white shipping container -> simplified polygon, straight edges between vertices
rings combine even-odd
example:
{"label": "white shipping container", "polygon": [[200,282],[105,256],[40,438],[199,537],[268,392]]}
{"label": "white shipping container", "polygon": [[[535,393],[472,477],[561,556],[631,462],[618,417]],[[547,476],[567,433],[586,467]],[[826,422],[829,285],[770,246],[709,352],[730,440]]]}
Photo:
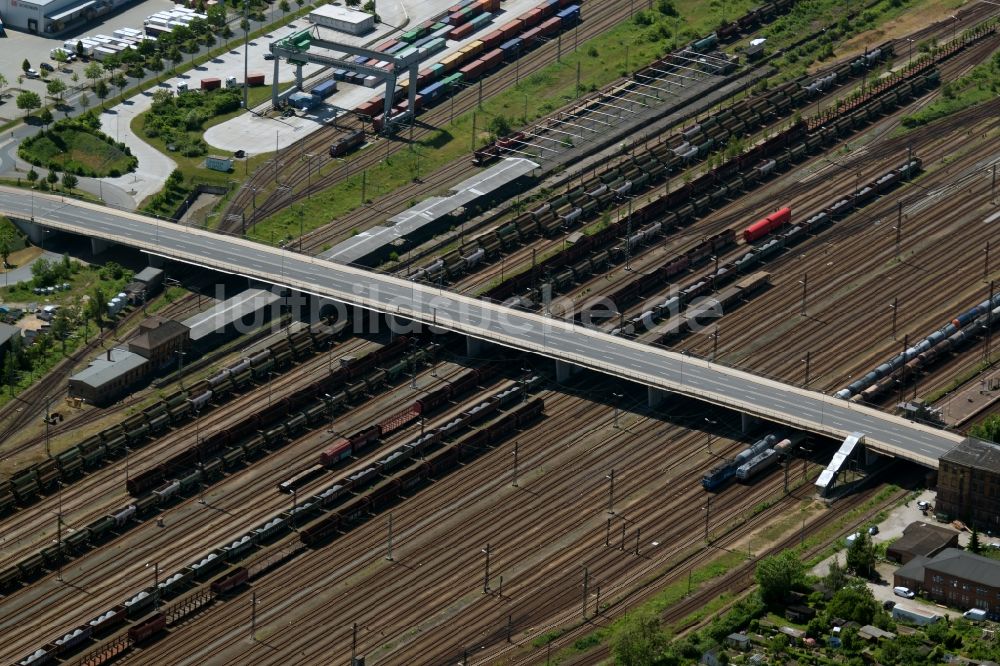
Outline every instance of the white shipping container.
{"label": "white shipping container", "polygon": [[93,57],[98,60],[102,61],[109,56],[114,55],[118,52],[107,48],[103,46],[98,46],[93,49]]}

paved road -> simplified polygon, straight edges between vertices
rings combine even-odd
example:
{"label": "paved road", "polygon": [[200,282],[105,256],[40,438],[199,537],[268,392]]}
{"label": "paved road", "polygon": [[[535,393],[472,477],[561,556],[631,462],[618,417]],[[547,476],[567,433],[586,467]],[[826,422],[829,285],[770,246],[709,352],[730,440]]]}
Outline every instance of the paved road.
{"label": "paved road", "polygon": [[29,218],[33,207],[35,218],[54,228],[87,232],[94,237],[119,241],[151,252],[298,289],[318,295],[437,326],[510,347],[518,348],[667,390],[675,391],[773,420],[840,438],[861,430],[874,448],[936,467],[938,458],[960,441],[960,437],[874,410],[740,371],[619,338],[559,320],[523,312],[395,278],[253,243],[86,203],[38,195],[33,197],[13,188],[0,188],[0,211],[15,217]]}

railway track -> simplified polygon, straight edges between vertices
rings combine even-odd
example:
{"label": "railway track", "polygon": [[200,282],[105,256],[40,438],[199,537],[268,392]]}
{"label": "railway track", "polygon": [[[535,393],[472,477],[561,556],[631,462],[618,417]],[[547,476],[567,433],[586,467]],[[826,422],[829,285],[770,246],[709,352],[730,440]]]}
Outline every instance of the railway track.
{"label": "railway track", "polygon": [[[332,141],[342,134],[363,128],[363,123],[352,116],[351,123],[341,128],[324,127],[286,150],[286,164],[292,160],[293,166],[275,179],[273,168],[262,167],[251,179],[245,189],[247,193],[236,196],[223,215],[222,220],[234,220],[220,229],[226,232],[236,232],[240,225],[235,220],[252,202],[254,187],[267,192],[276,188],[267,187],[268,181],[280,181],[289,189],[282,189],[282,195],[269,198],[267,204],[247,216],[247,227],[291,205],[295,200],[326,189],[346,177],[347,172],[356,173],[371,167],[406,147],[410,141],[419,141],[434,132],[437,126],[445,124],[451,115],[461,115],[478,104],[478,91],[467,90],[456,95],[453,103],[438,106],[422,114],[418,120],[420,126],[407,135],[406,141],[392,141],[385,139],[377,141],[348,162],[349,170],[334,168],[309,182],[312,166],[301,159],[305,154],[321,155],[318,170],[322,171],[323,165],[333,161],[326,153]],[[551,42],[542,45],[520,59],[517,71],[506,68],[483,82],[483,99],[488,98],[511,86],[517,74],[529,76],[556,59],[557,45]],[[589,7],[586,19],[579,27],[579,38],[584,41],[605,31],[629,15],[630,7],[624,0],[614,0]],[[337,221],[333,228],[309,233],[304,239],[306,250],[311,251],[330,240],[344,234],[351,228]],[[287,159],[288,153],[293,153],[291,160]],[[301,158],[294,160],[296,151]]]}

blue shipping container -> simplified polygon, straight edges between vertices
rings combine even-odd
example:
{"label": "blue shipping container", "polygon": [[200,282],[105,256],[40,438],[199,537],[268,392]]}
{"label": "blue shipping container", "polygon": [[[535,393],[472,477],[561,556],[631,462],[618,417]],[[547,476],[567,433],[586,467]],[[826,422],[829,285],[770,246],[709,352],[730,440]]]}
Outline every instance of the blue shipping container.
{"label": "blue shipping container", "polygon": [[557,13],[557,17],[564,20],[568,17],[574,16],[574,17],[578,18],[579,16],[580,9],[579,5],[570,5]]}
{"label": "blue shipping container", "polygon": [[322,98],[325,98],[337,91],[336,80],[327,80],[315,86],[312,91],[314,95],[317,95]]}
{"label": "blue shipping container", "polygon": [[369,59],[368,57],[364,56],[354,56],[353,61],[357,64],[365,64]]}
{"label": "blue shipping container", "polygon": [[445,88],[443,82],[436,82],[418,92],[423,98],[425,104],[437,98],[444,92]]}
{"label": "blue shipping container", "polygon": [[504,52],[506,56],[509,56],[520,50],[522,42],[522,38],[514,38],[500,45],[499,49]]}
{"label": "blue shipping container", "polygon": [[347,71],[343,69],[335,69],[333,73],[334,79],[338,81],[344,81]]}

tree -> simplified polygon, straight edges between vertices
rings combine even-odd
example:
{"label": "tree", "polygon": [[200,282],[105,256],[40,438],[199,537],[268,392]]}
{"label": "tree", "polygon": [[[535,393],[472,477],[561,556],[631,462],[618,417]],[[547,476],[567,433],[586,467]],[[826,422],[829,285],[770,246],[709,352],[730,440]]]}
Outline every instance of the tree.
{"label": "tree", "polygon": [[89,96],[85,92],[81,94],[79,101],[80,105],[84,110],[88,109],[90,102]]}
{"label": "tree", "polygon": [[104,101],[108,96],[110,91],[108,86],[106,82],[102,79],[98,80],[94,87],[94,92],[97,97],[102,100],[102,109],[104,105]]}
{"label": "tree", "polygon": [[857,537],[849,547],[847,551],[847,557],[846,562],[848,570],[852,571],[857,575],[870,578],[874,570],[877,557],[876,550],[867,532],[863,530],[859,532]]}
{"label": "tree", "polygon": [[0,225],[0,260],[2,260],[2,267],[7,267],[9,257],[13,249],[14,236],[9,224]]}
{"label": "tree", "polygon": [[39,108],[41,105],[41,100],[39,95],[32,91],[23,91],[16,97],[16,105],[18,108],[26,111],[26,117],[31,110]]}
{"label": "tree", "polygon": [[492,118],[488,126],[488,130],[496,137],[504,137],[511,133],[511,127],[509,119],[502,115],[497,115]]}
{"label": "tree", "polygon": [[61,49],[56,49],[52,57],[60,66],[64,66],[67,63],[68,59],[66,52]]}
{"label": "tree", "polygon": [[105,304],[107,300],[104,290],[98,285],[92,289],[87,305],[87,316],[94,321],[97,326],[101,328],[102,320],[102,316]]}
{"label": "tree", "polygon": [[805,568],[803,563],[794,552],[787,550],[776,555],[763,558],[758,562],[755,573],[756,580],[761,590],[762,599],[767,603],[780,603],[793,588],[804,580]]}
{"label": "tree", "polygon": [[825,587],[831,592],[835,592],[845,586],[847,582],[847,577],[845,569],[840,565],[836,557],[830,565],[828,573],[823,580]]}
{"label": "tree", "polygon": [[984,440],[1000,443],[1000,414],[994,414],[973,426],[969,431],[969,435]]}
{"label": "tree", "polygon": [[84,54],[84,46],[80,40],[78,40],[75,47],[76,53],[78,58],[82,58]]}
{"label": "tree", "polygon": [[43,108],[39,115],[39,119],[43,126],[45,128],[53,122],[53,117],[51,111],[47,108]]}
{"label": "tree", "polygon": [[304,1],[306,0],[296,0],[296,3],[299,8],[303,7],[304,5]]}
{"label": "tree", "polygon": [[4,75],[0,73],[0,98],[4,97],[3,96],[3,90],[8,86],[8,81]]}
{"label": "tree", "polygon": [[856,580],[836,591],[827,606],[826,611],[828,618],[842,618],[846,620],[857,622],[862,625],[872,624],[881,609],[878,602],[874,597],[870,589],[862,582]]}
{"label": "tree", "polygon": [[280,0],[279,7],[284,15],[291,9],[290,5],[287,0]]}
{"label": "tree", "polygon": [[658,618],[651,612],[641,612],[634,615],[630,615],[612,638],[612,651],[615,663],[633,666],[650,666],[657,662],[660,655],[666,646],[667,642],[664,633],[660,630]]}
{"label": "tree", "polygon": [[979,536],[978,530],[974,527],[971,532],[970,539],[967,548],[967,550],[973,553],[978,554],[982,552],[982,547]]}
{"label": "tree", "polygon": [[122,99],[123,100],[124,89],[127,85],[127,79],[124,75],[120,73],[116,73],[112,78],[112,82],[115,86],[119,88],[119,92]]}
{"label": "tree", "polygon": [[63,174],[62,179],[62,183],[63,187],[67,190],[72,190],[77,186],[78,182],[77,177],[73,174],[67,172]]}
{"label": "tree", "polygon": [[59,175],[55,171],[50,169],[46,177],[47,182],[53,185],[59,181]]}
{"label": "tree", "polygon": [[31,70],[31,66],[29,61],[26,57],[22,63],[22,71],[26,73],[27,73],[30,68]]}
{"label": "tree", "polygon": [[66,351],[66,340],[68,336],[70,328],[70,324],[67,313],[63,308],[57,309],[51,323],[51,334],[56,338],[61,340],[63,355]]}
{"label": "tree", "polygon": [[67,88],[66,84],[60,79],[53,79],[47,83],[47,92],[49,96],[61,102],[63,95]]}
{"label": "tree", "polygon": [[96,62],[90,62],[84,70],[84,75],[92,81],[92,86],[96,84],[97,81],[103,77],[104,71],[100,63]]}
{"label": "tree", "polygon": [[27,180],[32,183],[34,183],[38,179],[39,175],[32,167],[26,175]]}

